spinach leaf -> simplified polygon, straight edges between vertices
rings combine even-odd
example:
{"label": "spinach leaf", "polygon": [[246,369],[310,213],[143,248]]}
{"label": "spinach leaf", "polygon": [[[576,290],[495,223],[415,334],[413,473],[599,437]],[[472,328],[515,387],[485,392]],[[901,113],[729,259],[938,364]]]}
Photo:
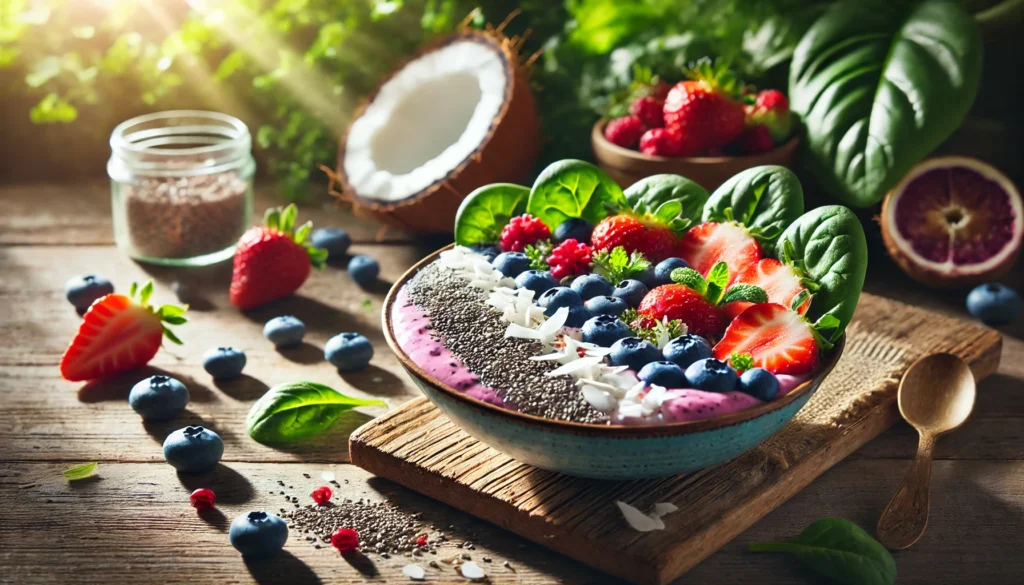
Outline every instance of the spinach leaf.
{"label": "spinach leaf", "polygon": [[836,3],[814,23],[795,49],[790,71],[789,92],[792,110],[802,118],[806,129],[803,157],[807,167],[831,194],[851,206],[866,207],[876,203],[916,163],[933,150],[959,126],[975,98],[981,69],[981,42],[975,19],[956,2],[935,0],[913,3],[868,0]]}
{"label": "spinach leaf", "polygon": [[527,212],[540,219],[553,230],[562,222],[569,218],[580,217],[593,224],[626,205],[626,201],[620,186],[599,168],[590,163],[574,159],[568,159],[553,163],[543,170],[532,187],[527,206]]}
{"label": "spinach leaf", "polygon": [[795,266],[818,286],[807,313],[807,318],[813,322],[826,315],[833,315],[839,322],[830,339],[836,339],[850,322],[859,299],[865,276],[868,259],[867,245],[863,228],[858,218],[844,206],[825,206],[813,210],[800,217],[783,232],[778,241],[779,259],[784,263]]}
{"label": "spinach leaf", "polygon": [[826,518],[813,523],[791,542],[754,543],[748,548],[754,552],[781,552],[793,554],[803,563],[818,572],[840,583],[848,585],[891,585],[895,583],[897,571],[894,559],[887,549],[858,526],[842,518]]}
{"label": "spinach leaf", "polygon": [[481,187],[473,191],[462,201],[456,215],[454,233],[456,244],[466,246],[481,243],[493,243],[498,241],[502,230],[512,217],[525,213],[527,200],[530,194],[530,189],[523,186],[506,183],[498,183]]}
{"label": "spinach leaf", "polygon": [[98,462],[90,462],[74,466],[62,472],[62,476],[69,481],[75,481],[87,478],[94,474],[98,466]]}
{"label": "spinach leaf", "polygon": [[385,406],[382,400],[367,400],[348,397],[327,386],[311,382],[297,382],[279,385],[269,390],[252,406],[247,418],[247,427],[249,436],[260,443],[285,443],[311,437],[326,432],[343,412],[359,406]]}
{"label": "spinach leaf", "polygon": [[709,196],[708,192],[699,184],[682,176],[670,174],[659,174],[642,179],[625,190],[624,194],[629,207],[635,210],[645,210],[660,215],[665,204],[675,202],[681,205],[681,209],[673,215],[675,219],[686,220],[688,226],[699,223],[704,206]]}
{"label": "spinach leaf", "polygon": [[748,227],[759,241],[767,254],[772,252],[774,242],[785,228],[803,214],[804,206],[802,186],[794,173],[785,167],[773,165],[752,167],[739,173],[717,188],[704,205],[701,222],[735,220]]}

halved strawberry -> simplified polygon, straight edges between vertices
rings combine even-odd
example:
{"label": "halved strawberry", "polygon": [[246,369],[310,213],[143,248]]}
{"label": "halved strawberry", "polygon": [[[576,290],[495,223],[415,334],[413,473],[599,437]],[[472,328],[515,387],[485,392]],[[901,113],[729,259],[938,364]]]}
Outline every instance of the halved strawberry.
{"label": "halved strawberry", "polygon": [[650,261],[658,262],[673,255],[679,243],[676,233],[667,225],[661,224],[654,218],[642,218],[629,213],[620,213],[601,220],[593,229],[591,243],[594,251],[609,250],[622,246],[628,253],[639,251]]}
{"label": "halved strawberry", "polygon": [[681,240],[678,255],[702,275],[707,276],[708,272],[719,262],[725,262],[734,276],[748,266],[756,263],[762,256],[760,244],[744,227],[736,223],[707,222],[691,228]]}
{"label": "halved strawberry", "polygon": [[[738,271],[732,280],[733,284],[743,283],[756,285],[765,291],[768,297],[768,302],[779,304],[785,307],[792,308],[792,304],[798,295],[807,289],[796,269],[773,258],[762,258],[757,263],[748,265]],[[727,314],[732,319],[752,304],[739,301],[727,304],[724,308]],[[795,310],[802,315],[806,313],[810,305],[810,296]]]}
{"label": "halved strawberry", "polygon": [[132,285],[129,295],[109,294],[94,302],[85,314],[78,331],[62,357],[60,368],[62,376],[69,381],[94,380],[144,365],[152,359],[160,347],[164,336],[176,344],[182,343],[164,324],[178,325],[186,322],[184,315],[187,308],[167,305],[154,309],[147,304],[154,287],[150,280],[138,292],[138,301],[134,300],[136,296],[136,284]]}
{"label": "halved strawberry", "polygon": [[797,313],[775,303],[761,303],[749,307],[735,318],[728,326],[723,337],[713,348],[714,357],[726,361],[734,354],[750,354],[754,361],[754,365],[766,369],[774,374],[802,375],[812,371],[817,361],[819,350],[812,327]]}

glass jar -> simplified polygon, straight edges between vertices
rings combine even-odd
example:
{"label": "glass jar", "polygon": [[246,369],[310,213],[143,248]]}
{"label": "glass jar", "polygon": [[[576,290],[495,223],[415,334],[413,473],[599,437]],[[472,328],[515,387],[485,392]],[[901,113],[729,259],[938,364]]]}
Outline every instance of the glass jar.
{"label": "glass jar", "polygon": [[255,163],[251,153],[251,136],[245,124],[233,117],[216,112],[181,110],[144,115],[125,121],[115,128],[110,139],[112,154],[107,166],[112,185],[112,205],[114,236],[117,247],[138,261],[167,265],[198,266],[215,263],[231,257],[239,237],[250,225],[253,201],[253,182]]}

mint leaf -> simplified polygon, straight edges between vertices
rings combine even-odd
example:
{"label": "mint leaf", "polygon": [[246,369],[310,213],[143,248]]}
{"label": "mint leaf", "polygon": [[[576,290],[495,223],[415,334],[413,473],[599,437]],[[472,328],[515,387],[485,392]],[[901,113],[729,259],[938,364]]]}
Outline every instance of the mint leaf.
{"label": "mint leaf", "polygon": [[744,284],[742,283],[731,286],[726,291],[720,302],[723,304],[735,301],[742,301],[754,303],[763,303],[768,302],[768,297],[765,291],[756,285]]}
{"label": "mint leaf", "polygon": [[709,272],[707,278],[707,284],[705,296],[711,303],[717,305],[721,299],[723,292],[729,281],[729,268],[725,262],[717,262]]}
{"label": "mint leaf", "polygon": [[671,272],[670,276],[673,282],[686,286],[703,295],[707,289],[707,283],[700,273],[691,268],[677,268]]}
{"label": "mint leaf", "polygon": [[62,472],[62,476],[69,481],[75,481],[87,478],[94,474],[98,466],[98,462],[89,462],[72,467]]}
{"label": "mint leaf", "polygon": [[732,353],[729,358],[729,362],[732,367],[739,372],[745,371],[754,367],[754,360],[751,354],[747,353]]}
{"label": "mint leaf", "polygon": [[619,246],[610,251],[604,250],[591,255],[596,272],[613,283],[620,282],[646,270],[650,267],[650,263],[642,253],[636,251],[629,255],[623,247]]}
{"label": "mint leaf", "polygon": [[543,240],[527,246],[524,249],[524,253],[530,261],[530,265],[531,269],[545,271],[550,269],[547,259],[551,252],[552,247],[549,241]]}

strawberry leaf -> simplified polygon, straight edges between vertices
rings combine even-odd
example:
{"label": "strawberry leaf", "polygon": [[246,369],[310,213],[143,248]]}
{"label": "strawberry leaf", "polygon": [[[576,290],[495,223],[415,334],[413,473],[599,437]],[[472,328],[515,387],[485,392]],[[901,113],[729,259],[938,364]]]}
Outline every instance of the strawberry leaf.
{"label": "strawberry leaf", "polygon": [[667,224],[679,216],[683,209],[682,203],[677,200],[672,200],[664,203],[659,206],[654,213],[654,216],[663,223]]}
{"label": "strawberry leaf", "polygon": [[794,312],[798,312],[799,307],[803,305],[811,296],[811,292],[806,289],[800,291],[793,299],[791,303],[790,309],[794,311]]}
{"label": "strawberry leaf", "polygon": [[305,241],[312,229],[312,222],[308,221],[298,228],[295,233],[294,240],[297,244],[302,245]]}
{"label": "strawberry leaf", "polygon": [[183,343],[168,327],[164,326],[162,328],[163,332],[167,339],[173,343],[178,345],[182,345]]}
{"label": "strawberry leaf", "polygon": [[281,213],[279,208],[268,208],[265,212],[263,222],[265,226],[271,229],[278,230],[280,225]]}
{"label": "strawberry leaf", "polygon": [[317,248],[312,246],[306,246],[305,248],[309,254],[311,265],[318,270],[322,270],[326,265],[329,253],[326,249]]}
{"label": "strawberry leaf", "polygon": [[133,282],[132,282],[129,289],[129,297],[133,299],[136,295],[138,287],[137,283]]}
{"label": "strawberry leaf", "polygon": [[164,305],[159,308],[158,314],[163,319],[169,317],[179,317],[184,315],[188,307],[183,307],[172,305]]}
{"label": "strawberry leaf", "polygon": [[727,289],[721,299],[721,304],[737,301],[741,301],[755,303],[763,303],[768,302],[768,297],[765,291],[761,288],[755,285],[745,284],[740,283],[732,286]]}
{"label": "strawberry leaf", "polygon": [[146,305],[151,297],[153,292],[153,282],[150,280],[144,284],[139,292],[139,300],[142,305]]}
{"label": "strawberry leaf", "polygon": [[747,353],[732,353],[729,358],[729,362],[732,367],[739,372],[745,371],[754,367],[754,360],[751,354]]}
{"label": "strawberry leaf", "polygon": [[821,349],[827,351],[834,347],[834,342],[842,330],[841,323],[838,318],[831,314],[825,314],[812,325],[812,333],[816,341]]}
{"label": "strawberry leaf", "polygon": [[726,263],[720,261],[714,265],[708,274],[705,296],[711,303],[716,305],[720,302],[723,292],[729,281],[729,269]]}
{"label": "strawberry leaf", "polygon": [[180,316],[169,316],[162,319],[166,323],[173,325],[179,325],[187,323],[187,318]]}
{"label": "strawberry leaf", "polygon": [[278,226],[279,231],[290,234],[292,233],[297,217],[298,210],[295,204],[289,204],[280,212],[279,228]]}
{"label": "strawberry leaf", "polygon": [[697,271],[691,268],[677,268],[671,272],[670,276],[673,282],[686,286],[703,295],[707,289],[707,282]]}

